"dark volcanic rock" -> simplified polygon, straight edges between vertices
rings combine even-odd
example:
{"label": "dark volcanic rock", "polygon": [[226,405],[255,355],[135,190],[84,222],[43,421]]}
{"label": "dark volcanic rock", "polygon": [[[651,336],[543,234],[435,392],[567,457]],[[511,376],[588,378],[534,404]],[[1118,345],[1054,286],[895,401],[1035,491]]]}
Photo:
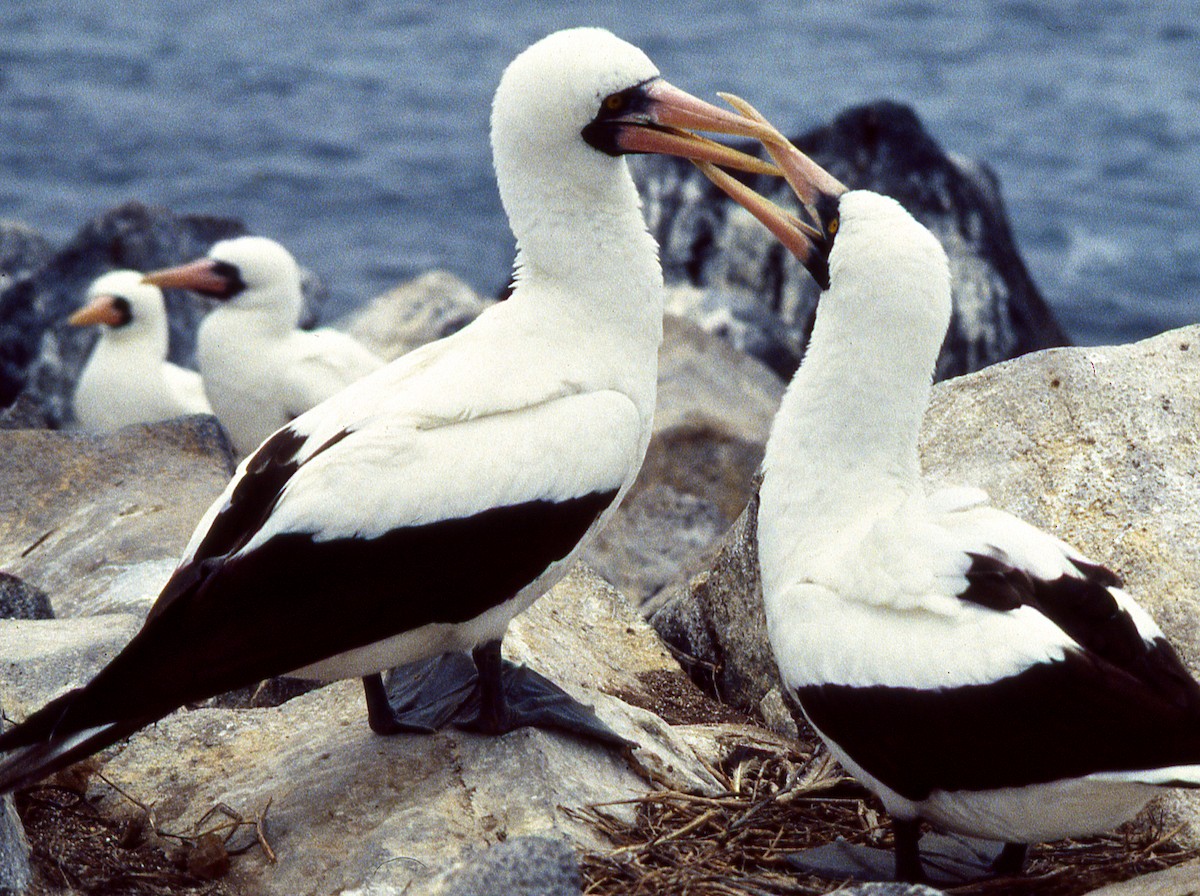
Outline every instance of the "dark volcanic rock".
{"label": "dark volcanic rock", "polygon": [[[944,152],[922,126],[911,109],[888,101],[843,111],[831,124],[795,138],[794,143],[851,188],[866,188],[894,197],[941,239],[949,256],[953,280],[954,315],[937,369],[939,379],[968,372],[1036,349],[1067,344],[1068,340],[1037,291],[1017,251],[1005,215],[995,175],[984,165]],[[725,304],[728,312],[713,325],[788,379],[797,366],[812,324],[818,289],[803,267],[755,220],[720,194],[689,162],[658,156],[638,158],[635,170],[651,229],[659,241],[667,282],[688,283],[717,295],[705,302]],[[747,181],[785,208],[797,209],[795,197],[781,180],[763,177]],[[785,332],[763,323],[758,308],[765,308],[787,325]],[[712,307],[701,308],[700,320],[713,317]]]}
{"label": "dark volcanic rock", "polygon": [[47,261],[53,253],[53,247],[50,241],[41,234],[21,223],[12,221],[0,221],[0,293],[13,282],[27,276]]}
{"label": "dark volcanic rock", "polygon": [[0,619],[53,619],[54,615],[51,603],[47,594],[42,590],[7,572],[0,571]]}
{"label": "dark volcanic rock", "polygon": [[517,896],[521,894],[544,896],[574,896],[582,891],[582,880],[574,848],[567,841],[538,836],[524,836],[498,844],[473,856],[447,878],[440,896]]}

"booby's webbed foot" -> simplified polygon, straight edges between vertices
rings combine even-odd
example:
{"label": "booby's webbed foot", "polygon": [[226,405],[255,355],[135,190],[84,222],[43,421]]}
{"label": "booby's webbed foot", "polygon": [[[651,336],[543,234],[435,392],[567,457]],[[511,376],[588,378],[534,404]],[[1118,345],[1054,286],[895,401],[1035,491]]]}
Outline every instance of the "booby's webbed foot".
{"label": "booby's webbed foot", "polygon": [[476,647],[471,657],[461,653],[446,654],[389,670],[385,680],[379,675],[363,677],[370,728],[378,734],[431,733],[448,725],[470,731],[494,735],[529,726],[564,731],[619,747],[631,745],[601,722],[595,713],[540,674],[501,658],[499,640]]}
{"label": "booby's webbed foot", "polygon": [[918,864],[914,866],[902,832],[896,853],[885,849],[849,843],[841,840],[813,849],[789,854],[786,859],[793,868],[831,880],[923,882],[942,887],[955,886],[1019,872],[1023,866],[1027,847],[1023,844],[1005,844],[1002,849],[996,842],[950,835],[928,834],[921,841]]}
{"label": "booby's webbed foot", "polygon": [[471,697],[468,706],[470,713],[467,717],[456,717],[453,724],[460,729],[498,735],[525,726],[564,731],[612,746],[623,747],[632,746],[631,742],[619,736],[601,721],[591,708],[580,703],[555,684],[533,670],[502,659],[499,641],[492,641],[475,648],[473,655],[479,674],[479,688]]}
{"label": "booby's webbed foot", "polygon": [[444,727],[466,711],[465,706],[478,691],[478,676],[473,661],[463,653],[449,653],[397,667],[388,672],[386,683],[380,674],[363,677],[370,728],[377,734],[388,736],[401,733],[432,733]]}
{"label": "booby's webbed foot", "polygon": [[954,886],[1021,872],[1027,847],[1023,844],[1005,844],[1001,846],[998,842],[947,834],[930,833],[922,839],[921,862],[929,881],[940,886]]}
{"label": "booby's webbed foot", "polygon": [[840,839],[822,846],[787,854],[786,859],[789,865],[799,871],[829,880],[866,882],[897,881],[894,856],[891,850],[851,843]]}

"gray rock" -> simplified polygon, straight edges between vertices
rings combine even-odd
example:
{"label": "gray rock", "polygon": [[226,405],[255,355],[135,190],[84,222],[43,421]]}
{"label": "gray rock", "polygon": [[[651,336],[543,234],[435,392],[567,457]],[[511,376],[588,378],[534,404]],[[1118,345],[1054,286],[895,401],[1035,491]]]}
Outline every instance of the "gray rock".
{"label": "gray rock", "polygon": [[[32,871],[30,865],[30,847],[11,795],[5,795],[0,801],[0,896],[24,896],[32,882]],[[3,710],[0,706],[0,731],[4,730]]]}
{"label": "gray rock", "polygon": [[19,222],[4,220],[0,222],[0,293],[13,282],[28,276],[48,260],[53,252],[53,244],[43,235]]}
{"label": "gray rock", "polygon": [[[1037,291],[1015,247],[1001,201],[996,177],[985,165],[945,153],[923,128],[911,109],[888,101],[845,110],[826,126],[795,138],[794,143],[852,188],[867,188],[895,197],[942,240],[949,254],[953,279],[954,316],[936,373],[939,379],[964,373],[1036,349],[1066,344],[1067,339]],[[671,283],[686,283],[717,294],[697,316],[789,378],[803,353],[815,308],[817,288],[803,267],[745,210],[729,202],[687,161],[650,155],[637,159],[634,168],[651,229],[660,243],[665,277]],[[796,200],[782,180],[760,177],[750,183],[785,208],[796,209]],[[781,331],[772,317],[786,325]]]}
{"label": "gray rock", "polygon": [[22,719],[59,694],[86,683],[124,647],[141,626],[141,617],[125,614],[111,614],[98,616],[49,620],[0,620],[0,693],[13,719]]}
{"label": "gray rock", "polygon": [[0,571],[0,619],[53,619],[53,611],[49,598],[44,591],[28,584],[18,577],[6,572]]}
{"label": "gray rock", "polygon": [[21,392],[9,406],[0,410],[0,430],[49,428],[55,424],[52,414],[39,396],[31,392]]}
{"label": "gray rock", "polygon": [[[1030,355],[936,385],[921,436],[922,457],[928,486],[967,485],[985,488],[995,504],[1051,532],[1119,573],[1133,597],[1155,617],[1195,675],[1200,668],[1200,583],[1200,502],[1196,501],[1200,459],[1200,327],[1195,325],[1122,347],[1056,349]],[[715,563],[651,619],[656,629],[681,652],[696,657],[694,677],[737,706],[753,707],[779,682],[766,640],[754,541],[754,501],[723,542]],[[1159,801],[1167,830],[1183,823],[1185,843],[1200,843],[1200,800],[1179,791]]]}
{"label": "gray rock", "polygon": [[1200,862],[1193,862],[1105,886],[1089,892],[1086,896],[1193,896],[1200,891]]}
{"label": "gray rock", "polygon": [[431,271],[403,284],[376,298],[348,316],[342,323],[345,330],[380,357],[390,361],[419,346],[451,334],[465,326],[492,303],[477,294],[463,281],[448,272]]}
{"label": "gray rock", "polygon": [[528,836],[510,840],[468,857],[461,866],[447,876],[440,896],[578,896],[582,890],[582,881],[575,849],[562,839]]}
{"label": "gray rock", "polygon": [[709,569],[695,576],[686,586],[675,590],[649,621],[665,642],[672,645],[695,681],[723,701],[747,712],[754,712],[771,690],[779,688],[779,677],[766,635],[756,544],[757,495],[727,534]]}
{"label": "gray rock", "polygon": [[893,882],[871,882],[852,885],[846,888],[837,890],[838,896],[945,896],[944,891],[922,884],[917,884]]}
{"label": "gray rock", "polygon": [[[0,567],[49,594],[57,616],[76,616],[129,608],[138,601],[127,594],[119,601],[101,599],[110,585],[140,564],[178,558],[202,513],[223,489],[232,471],[232,456],[227,438],[212,417],[192,417],[146,426],[133,426],[105,436],[37,430],[0,430]],[[164,567],[142,571],[147,588]]]}

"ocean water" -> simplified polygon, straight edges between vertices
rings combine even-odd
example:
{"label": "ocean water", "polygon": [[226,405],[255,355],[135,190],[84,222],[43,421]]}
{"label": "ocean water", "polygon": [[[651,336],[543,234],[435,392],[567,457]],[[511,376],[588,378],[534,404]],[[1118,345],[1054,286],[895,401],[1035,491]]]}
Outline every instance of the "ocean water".
{"label": "ocean water", "polygon": [[614,0],[549,8],[542,2],[405,3],[370,0],[240,0],[127,0],[121,4],[26,0],[8,5],[0,22],[0,213],[63,240],[88,218],[127,199],[243,218],[254,231],[278,238],[329,284],[335,315],[430,267],[450,269],[487,294],[507,280],[513,248],[492,178],[487,135],[491,95],[506,63],[525,46],[551,30],[577,24],[602,24],[645,49],[671,81],[703,97],[727,89],[745,96],[788,133],[820,124],[847,105],[885,97],[911,104],[946,149],[985,160],[998,172],[1016,239],[1038,285],[1073,339],[1088,344],[1129,341],[1200,319],[1200,3],[1058,2],[900,0],[880,3],[694,2],[657,6]]}

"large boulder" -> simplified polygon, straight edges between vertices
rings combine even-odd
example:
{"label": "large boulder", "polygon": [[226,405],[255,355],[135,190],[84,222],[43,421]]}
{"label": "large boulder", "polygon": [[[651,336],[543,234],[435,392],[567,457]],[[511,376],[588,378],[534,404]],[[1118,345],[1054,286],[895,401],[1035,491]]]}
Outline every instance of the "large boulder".
{"label": "large boulder", "polygon": [[[851,188],[863,188],[893,196],[942,240],[948,252],[953,280],[954,315],[936,372],[939,379],[968,372],[1036,349],[1067,344],[1067,339],[1039,294],[1018,253],[1007,222],[996,177],[988,167],[942,150],[908,107],[883,101],[842,111],[830,124],[793,138],[796,145]],[[688,299],[698,318],[763,360],[786,379],[798,365],[811,328],[818,292],[809,274],[747,211],[728,201],[687,161],[655,155],[638,159],[634,167],[651,229],[659,242],[667,282],[688,283],[705,291]],[[786,209],[798,208],[792,191],[779,178],[752,178],[751,185]]]}
{"label": "large boulder", "polygon": [[[1132,345],[1047,350],[936,385],[920,440],[926,480],[931,487],[956,484],[987,489],[994,503],[1055,534],[1116,571],[1132,595],[1157,619],[1194,674],[1200,673],[1200,529],[1200,361],[1200,325],[1171,332]],[[696,658],[697,678],[733,705],[753,710],[779,683],[766,638],[754,538],[756,501],[725,538],[713,567],[699,574],[652,618],[652,624],[679,652]],[[1190,842],[1200,843],[1200,807],[1177,796],[1175,812],[1190,825]]]}
{"label": "large boulder", "polygon": [[144,578],[152,589],[164,583],[202,513],[224,488],[233,470],[230,444],[213,418],[199,415],[153,425],[135,425],[104,436],[36,430],[0,430],[0,568],[48,594],[56,615],[68,617],[127,610],[110,596],[97,603],[113,583]]}

